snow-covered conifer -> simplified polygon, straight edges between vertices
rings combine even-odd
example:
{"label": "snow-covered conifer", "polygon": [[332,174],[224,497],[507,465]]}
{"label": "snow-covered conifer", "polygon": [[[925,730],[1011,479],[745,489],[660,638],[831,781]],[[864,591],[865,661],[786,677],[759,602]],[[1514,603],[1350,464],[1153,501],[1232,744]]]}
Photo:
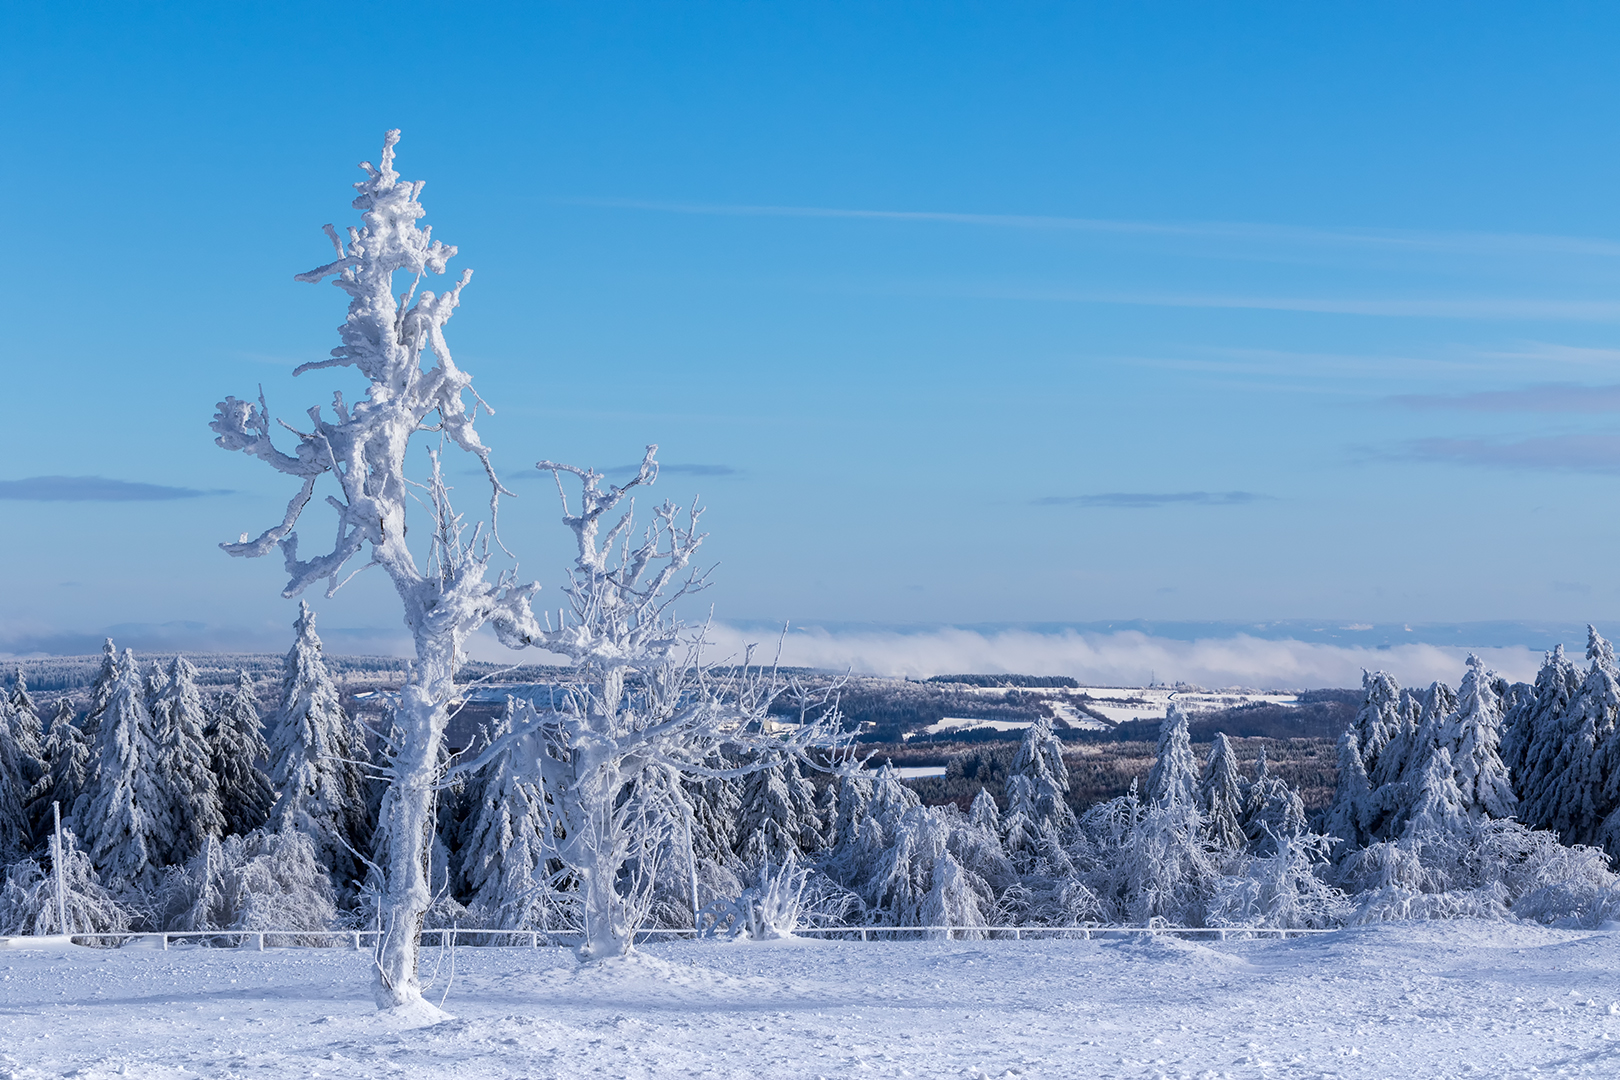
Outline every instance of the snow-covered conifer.
{"label": "snow-covered conifer", "polygon": [[245,835],[265,825],[275,798],[275,791],[270,778],[258,763],[268,759],[269,751],[264,735],[253,680],[245,670],[239,673],[234,691],[222,697],[206,732],[214,773],[218,781],[219,804],[226,834]]}
{"label": "snow-covered conifer", "polygon": [[1146,802],[1156,806],[1182,805],[1196,808],[1199,773],[1196,759],[1192,751],[1187,716],[1173,701],[1160,728],[1155,762],[1148,776],[1145,793]]}
{"label": "snow-covered conifer", "polygon": [[1001,832],[1001,823],[999,811],[995,802],[986,789],[982,786],[972,801],[969,812],[969,820],[972,825],[998,837]]}
{"label": "snow-covered conifer", "polygon": [[1566,657],[1563,646],[1559,644],[1546,656],[1537,676],[1533,689],[1508,720],[1502,743],[1503,761],[1513,778],[1519,802],[1517,817],[1531,827],[1551,827],[1555,814],[1552,802],[1560,757],[1571,734],[1569,727],[1569,708],[1581,687],[1582,675]]}
{"label": "snow-covered conifer", "polygon": [[1401,735],[1403,714],[1401,688],[1392,676],[1385,672],[1368,672],[1363,670],[1364,699],[1353,724],[1363,762],[1363,771],[1370,775],[1377,772],[1384,748]]}
{"label": "snow-covered conifer", "polygon": [[1058,835],[1074,824],[1075,817],[1065,798],[1070,788],[1068,771],[1062,759],[1063,745],[1053,731],[1049,719],[1042,717],[1035,720],[1027,729],[1010,768],[1006,784],[1009,817],[1019,815],[1037,831]]}
{"label": "snow-covered conifer", "polygon": [[1223,733],[1217,733],[1200,783],[1198,803],[1203,816],[1205,831],[1212,845],[1220,849],[1235,850],[1242,848],[1247,841],[1241,824],[1247,797],[1247,785],[1241,774],[1228,737]]}
{"label": "snow-covered conifer", "polygon": [[1444,745],[1433,748],[1414,794],[1415,798],[1405,827],[1408,836],[1422,836],[1437,833],[1457,832],[1467,824],[1468,816],[1464,798],[1456,783],[1450,752]]}
{"label": "snow-covered conifer", "polygon": [[174,827],[160,861],[179,865],[201,852],[208,838],[221,836],[226,825],[221,810],[218,783],[205,733],[208,721],[196,680],[197,670],[184,656],[175,656],[157,689],[152,708],[159,750],[157,769],[158,781],[169,802],[167,814]]}
{"label": "snow-covered conifer", "polygon": [[1270,772],[1263,744],[1256,767],[1256,775],[1248,790],[1242,824],[1251,854],[1264,858],[1276,854],[1279,844],[1288,837],[1297,836],[1307,831],[1307,820],[1302,799],[1286,781]]}
{"label": "snow-covered conifer", "polygon": [[1499,754],[1503,708],[1494,673],[1487,670],[1479,657],[1469,654],[1468,669],[1460,688],[1457,708],[1446,719],[1440,739],[1451,754],[1455,780],[1467,812],[1472,816],[1484,815],[1495,818],[1512,817],[1517,804],[1508,774]]}
{"label": "snow-covered conifer", "polygon": [[1620,719],[1620,671],[1616,667],[1612,645],[1590,626],[1587,656],[1591,664],[1557,726],[1563,736],[1543,774],[1543,783],[1526,808],[1536,823],[1557,831],[1565,844],[1590,844],[1598,842],[1600,829],[1611,810],[1604,795],[1605,777],[1601,767],[1604,747],[1609,742]]}
{"label": "snow-covered conifer", "polygon": [[[524,929],[544,925],[550,891],[543,869],[548,844],[544,834],[549,824],[540,792],[515,772],[510,752],[500,754],[468,779],[466,795],[469,807],[461,864],[462,876],[469,894],[468,906],[484,914],[484,925],[502,929]],[[512,710],[511,703],[490,734],[496,740],[511,732]]]}
{"label": "snow-covered conifer", "polygon": [[24,673],[19,667],[15,673],[12,690],[7,702],[9,724],[22,761],[25,777],[30,784],[37,783],[46,770],[41,719],[28,689]]}
{"label": "snow-covered conifer", "polygon": [[171,818],[169,801],[159,782],[160,752],[152,719],[146,705],[140,666],[128,649],[117,663],[116,675],[97,718],[97,739],[92,754],[94,776],[75,816],[87,836],[89,854],[104,882],[116,894],[152,887],[156,880],[160,855],[167,847],[175,825]]}
{"label": "snow-covered conifer", "polygon": [[35,801],[31,816],[36,823],[42,824],[52,815],[51,802],[59,802],[66,823],[73,828],[73,814],[81,795],[85,792],[90,774],[91,746],[78,724],[70,701],[65,697],[59,700],[45,740],[45,758],[50,772]]}
{"label": "snow-covered conifer", "polygon": [[309,837],[319,861],[341,891],[357,886],[359,875],[354,853],[367,850],[369,842],[364,768],[365,750],[362,733],[343,711],[336,686],[324,662],[321,642],[315,631],[315,613],[302,601],[295,626],[297,637],[285,660],[281,699],[270,742],[270,758],[274,768],[272,783],[278,794],[270,820],[271,832],[296,831]]}
{"label": "snow-covered conifer", "polygon": [[753,867],[765,864],[782,867],[804,855],[817,853],[822,843],[821,821],[815,802],[814,786],[801,773],[797,761],[787,760],[744,777],[741,798],[741,815],[737,831],[737,853],[745,865]]}
{"label": "snow-covered conifer", "polygon": [[28,798],[32,785],[28,780],[21,752],[13,736],[11,725],[0,716],[0,865],[19,859],[32,847],[30,826],[27,812]]}
{"label": "snow-covered conifer", "polygon": [[1333,842],[1333,850],[1339,853],[1364,847],[1370,839],[1369,833],[1371,789],[1357,742],[1356,728],[1352,726],[1340,737],[1338,757],[1338,774],[1334,799],[1323,823],[1323,831]]}

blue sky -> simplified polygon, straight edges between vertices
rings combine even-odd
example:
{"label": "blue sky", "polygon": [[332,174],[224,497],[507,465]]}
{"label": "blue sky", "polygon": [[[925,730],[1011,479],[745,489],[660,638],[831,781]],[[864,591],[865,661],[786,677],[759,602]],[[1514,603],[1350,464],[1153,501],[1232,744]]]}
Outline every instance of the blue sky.
{"label": "blue sky", "polygon": [[[401,127],[400,171],[423,180],[430,223],[477,273],[448,336],[497,414],[480,425],[508,476],[543,458],[616,466],[661,443],[664,494],[706,501],[720,619],[839,628],[1146,624],[1393,626],[1515,621],[1567,628],[1619,612],[1620,472],[1620,77],[1611,60],[1620,15],[1605,5],[683,4],[659,5],[13,5],[0,16],[0,198],[6,208],[7,421],[0,429],[0,651],[75,650],[113,627],[135,642],[279,648],[293,616],[276,565],[229,560],[214,545],[272,522],[289,492],[274,473],[210,444],[213,402],[264,386],[274,412],[291,421],[353,377],[289,372],[334,345],[342,294],[291,280],[328,254],[320,224],[353,222],[348,186],[389,127]],[[503,522],[508,542],[552,595],[567,551],[546,487],[524,478]],[[323,607],[323,625],[357,647],[381,647],[399,618],[383,581],[361,581]]]}

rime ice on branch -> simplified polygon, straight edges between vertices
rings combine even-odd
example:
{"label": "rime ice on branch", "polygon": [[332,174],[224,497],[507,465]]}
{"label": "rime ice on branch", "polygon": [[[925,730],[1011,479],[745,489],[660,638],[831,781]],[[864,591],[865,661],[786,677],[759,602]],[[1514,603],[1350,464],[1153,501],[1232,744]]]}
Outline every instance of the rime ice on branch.
{"label": "rime ice on branch", "polygon": [[[325,227],[338,258],[296,279],[313,283],[329,278],[349,296],[348,316],[329,359],[301,365],[294,374],[337,366],[353,367],[370,382],[365,396],[352,404],[334,393],[329,420],[318,406],[308,410],[305,430],[289,428],[297,443],[290,454],[272,444],[270,416],[262,392],[256,404],[228,396],[211,424],[220,447],[246,453],[300,482],[281,521],[252,540],[220,545],[233,556],[260,557],[279,547],[290,577],[283,594],[290,598],[323,579],[329,596],[344,583],[347,564],[368,549],[370,557],[359,569],[378,565],[392,578],[414,640],[417,658],[395,714],[402,738],[392,761],[382,829],[386,830],[384,936],[378,955],[376,992],[380,1007],[422,1006],[416,971],[416,933],[431,899],[425,875],[425,846],[430,835],[442,737],[466,638],[487,621],[506,645],[523,648],[540,635],[528,603],[537,586],[519,583],[511,571],[486,582],[497,501],[503,490],[473,424],[480,398],[468,409],[471,378],[455,365],[443,334],[471,271],[442,293],[419,289],[426,273],[443,274],[456,249],[431,238],[431,230],[419,228],[421,181],[403,182],[393,167],[397,130],[387,134],[379,167],[365,161],[353,206],[362,212],[363,227],[348,229],[346,243],[331,225]],[[490,520],[465,537],[434,458],[429,507],[433,519],[427,565],[420,567],[404,539],[409,492],[404,463],[411,439],[426,431],[478,458],[490,486]],[[339,492],[325,498],[337,516],[335,544],[328,553],[301,559],[295,526],[323,476],[330,476]],[[394,292],[397,273],[407,280],[404,292]]]}

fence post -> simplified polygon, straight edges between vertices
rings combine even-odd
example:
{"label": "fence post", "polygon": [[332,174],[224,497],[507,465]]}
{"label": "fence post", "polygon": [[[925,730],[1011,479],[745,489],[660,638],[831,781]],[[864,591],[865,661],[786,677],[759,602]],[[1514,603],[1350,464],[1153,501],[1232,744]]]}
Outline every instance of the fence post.
{"label": "fence post", "polygon": [[359,931],[355,931],[353,936],[354,950],[359,952],[361,948],[361,936]]}
{"label": "fence post", "polygon": [[163,950],[167,951],[169,947],[168,936],[165,932],[161,937]]}
{"label": "fence post", "polygon": [[263,932],[259,932],[257,935],[257,951],[264,951],[265,945],[265,936]]}
{"label": "fence post", "polygon": [[861,940],[864,944],[868,940],[867,933],[867,929],[864,927],[860,928]]}

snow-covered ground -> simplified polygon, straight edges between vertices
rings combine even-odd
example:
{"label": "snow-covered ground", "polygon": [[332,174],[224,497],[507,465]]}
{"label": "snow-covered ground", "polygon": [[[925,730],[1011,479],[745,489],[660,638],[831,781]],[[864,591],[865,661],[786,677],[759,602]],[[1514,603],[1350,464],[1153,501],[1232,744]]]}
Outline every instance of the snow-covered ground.
{"label": "snow-covered ground", "polygon": [[368,988],[368,954],[344,950],[0,950],[0,1075],[8,1077],[455,1077],[949,1077],[1488,1077],[1620,1075],[1620,937],[1487,923],[1431,923],[1352,930],[1292,940],[1208,942],[1123,938],[1103,941],[711,944],[671,943],[649,947],[626,960],[582,967],[561,949],[461,949],[438,973],[433,1000],[449,985],[445,1006],[457,1018],[432,1027],[401,1029],[375,1013]]}

